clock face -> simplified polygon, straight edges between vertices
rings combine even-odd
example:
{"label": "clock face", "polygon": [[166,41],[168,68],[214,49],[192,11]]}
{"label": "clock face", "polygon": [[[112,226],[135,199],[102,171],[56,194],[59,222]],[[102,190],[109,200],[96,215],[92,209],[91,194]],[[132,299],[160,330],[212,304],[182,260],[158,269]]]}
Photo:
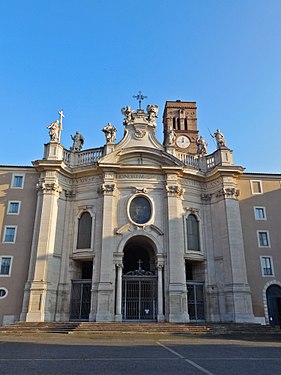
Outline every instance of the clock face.
{"label": "clock face", "polygon": [[186,148],[190,145],[190,141],[188,137],[184,135],[179,135],[176,140],[176,145],[180,148]]}
{"label": "clock face", "polygon": [[132,221],[138,224],[144,224],[150,220],[152,211],[151,210],[151,206],[149,200],[142,196],[138,196],[133,199],[130,204],[129,211],[130,217]]}

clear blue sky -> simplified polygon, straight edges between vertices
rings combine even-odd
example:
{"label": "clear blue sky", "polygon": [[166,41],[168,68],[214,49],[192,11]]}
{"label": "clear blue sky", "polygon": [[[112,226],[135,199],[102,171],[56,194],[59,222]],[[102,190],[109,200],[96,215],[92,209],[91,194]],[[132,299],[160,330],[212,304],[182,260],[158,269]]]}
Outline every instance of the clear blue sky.
{"label": "clear blue sky", "polygon": [[224,134],[229,147],[234,150],[235,164],[244,166],[248,172],[264,172],[281,173],[281,0],[176,0],[140,0],[1,0],[0,5],[0,79],[1,139],[0,164],[17,165],[31,165],[31,161],[43,157],[43,144],[49,141],[47,126],[58,117],[57,113],[62,107],[65,113],[64,128],[61,141],[67,149],[72,145],[70,135],[79,130],[85,137],[85,149],[102,146],[106,141],[101,130],[108,121],[118,128],[117,140],[121,140],[123,133],[121,107],[130,105],[136,110],[137,102],[131,97],[140,90],[149,97],[143,104],[158,104],[160,108],[158,123],[158,139],[162,142],[162,113],[166,100],[196,101],[198,108],[198,126],[200,132],[209,143],[208,152],[214,151],[214,144],[207,131],[220,128]]}

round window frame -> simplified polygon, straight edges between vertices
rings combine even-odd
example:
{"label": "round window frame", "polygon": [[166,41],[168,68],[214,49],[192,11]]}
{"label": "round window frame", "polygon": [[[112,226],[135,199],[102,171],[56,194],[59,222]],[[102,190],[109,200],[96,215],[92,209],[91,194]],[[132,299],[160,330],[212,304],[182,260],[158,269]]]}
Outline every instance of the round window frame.
{"label": "round window frame", "polygon": [[[143,227],[149,224],[153,221],[154,213],[154,208],[153,201],[147,195],[143,194],[138,194],[131,196],[128,202],[127,207],[127,215],[130,221],[131,222],[135,225],[140,226],[138,227]],[[144,223],[138,223],[132,219],[130,212],[131,205],[134,199],[136,199],[137,198],[142,198],[146,199],[150,206],[150,218]]]}
{"label": "round window frame", "polygon": [[0,296],[0,300],[1,300],[6,298],[8,294],[8,290],[4,287],[0,287],[0,291],[3,290],[5,291],[5,295],[4,296]]}

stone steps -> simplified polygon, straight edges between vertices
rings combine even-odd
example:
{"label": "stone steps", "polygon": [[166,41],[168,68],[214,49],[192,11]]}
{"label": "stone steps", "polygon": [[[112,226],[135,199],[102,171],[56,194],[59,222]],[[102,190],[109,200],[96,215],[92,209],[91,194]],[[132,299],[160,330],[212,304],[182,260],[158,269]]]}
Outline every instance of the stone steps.
{"label": "stone steps", "polygon": [[127,333],[135,333],[156,334],[154,333],[162,334],[160,333],[167,334],[205,334],[210,332],[211,328],[205,325],[184,324],[168,323],[130,323],[126,322],[122,323],[102,323],[82,322],[72,333],[102,333],[106,332]]}
{"label": "stone steps", "polygon": [[7,326],[0,327],[0,334],[3,333],[36,333],[40,332],[45,333],[63,333],[67,334],[75,329],[79,324],[78,322],[17,322]]}
{"label": "stone steps", "polygon": [[8,326],[0,327],[0,333],[13,333],[17,334],[26,333],[53,333],[81,335],[95,334],[99,335],[104,334],[121,334],[125,333],[132,334],[162,334],[185,335],[220,335],[235,334],[258,335],[280,335],[281,339],[281,331],[279,327],[266,326],[255,324],[214,323],[188,323],[184,324],[178,323],[173,323],[119,322],[102,323],[92,322],[17,322]]}

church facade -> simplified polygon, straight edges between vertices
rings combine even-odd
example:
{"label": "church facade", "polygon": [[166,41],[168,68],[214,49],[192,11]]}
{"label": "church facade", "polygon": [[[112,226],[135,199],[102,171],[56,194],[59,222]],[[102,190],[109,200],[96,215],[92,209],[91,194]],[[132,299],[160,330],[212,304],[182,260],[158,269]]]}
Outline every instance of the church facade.
{"label": "church facade", "polygon": [[243,167],[234,165],[233,154],[219,128],[212,136],[216,139],[217,150],[208,155],[206,141],[198,134],[196,102],[167,101],[163,116],[164,142],[160,143],[156,137],[157,106],[151,104],[145,109],[122,108],[124,131],[124,137],[116,143],[116,128],[109,123],[101,130],[105,133],[106,144],[102,147],[82,150],[84,139],[78,131],[73,137],[73,146],[67,151],[60,142],[63,115],[49,126],[50,141],[45,145],[43,159],[34,161],[32,167],[1,166],[0,210],[1,224],[0,265],[0,324],[4,325],[16,321],[95,321],[100,322],[125,321],[192,322],[196,321],[221,322],[249,322],[265,324],[279,324],[281,320],[281,219],[281,174],[245,173]]}

